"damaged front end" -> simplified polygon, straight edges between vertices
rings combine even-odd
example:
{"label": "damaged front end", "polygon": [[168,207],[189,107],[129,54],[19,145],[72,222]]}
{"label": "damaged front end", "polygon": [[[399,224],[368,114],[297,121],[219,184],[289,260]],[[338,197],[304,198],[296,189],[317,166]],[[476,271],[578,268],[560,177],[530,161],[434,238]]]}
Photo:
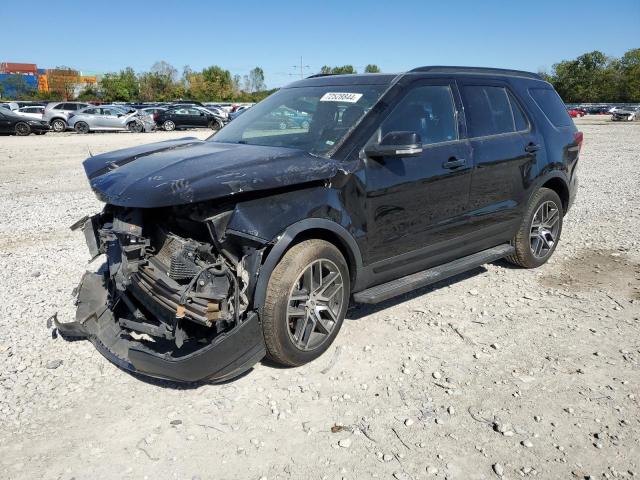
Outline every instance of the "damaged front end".
{"label": "damaged front end", "polygon": [[262,251],[248,239],[230,248],[223,243],[217,230],[224,224],[230,212],[211,210],[193,205],[150,209],[130,208],[107,205],[101,214],[80,220],[71,228],[83,230],[92,259],[105,254],[107,260],[96,273],[86,272],[78,288],[76,322],[55,324],[62,337],[83,337],[92,341],[101,353],[122,368],[153,377],[190,382],[208,379],[220,381],[236,376],[252,366],[265,355],[265,346],[257,315],[252,309],[249,292],[253,286]]}

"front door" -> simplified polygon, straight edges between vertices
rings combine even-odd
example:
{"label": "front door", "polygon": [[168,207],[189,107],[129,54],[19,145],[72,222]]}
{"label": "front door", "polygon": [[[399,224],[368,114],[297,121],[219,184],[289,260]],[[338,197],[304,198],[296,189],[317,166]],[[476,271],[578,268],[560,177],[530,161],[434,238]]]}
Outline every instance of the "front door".
{"label": "front door", "polygon": [[465,215],[467,211],[473,161],[469,144],[464,135],[459,118],[460,101],[455,83],[448,80],[421,80],[408,87],[406,92],[383,122],[371,141],[379,141],[387,132],[408,131],[419,133],[424,148],[419,156],[366,158],[366,182],[368,261],[379,282],[448,261],[458,255],[465,231]]}

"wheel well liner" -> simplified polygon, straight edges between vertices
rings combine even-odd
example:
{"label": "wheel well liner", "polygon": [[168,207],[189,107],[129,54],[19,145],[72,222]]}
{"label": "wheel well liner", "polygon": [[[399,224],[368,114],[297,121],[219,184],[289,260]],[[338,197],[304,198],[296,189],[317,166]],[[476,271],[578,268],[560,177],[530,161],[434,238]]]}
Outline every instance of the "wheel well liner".
{"label": "wheel well liner", "polygon": [[556,192],[560,198],[562,202],[563,210],[566,213],[569,204],[570,196],[569,189],[566,183],[562,178],[558,177],[553,177],[540,186],[543,188],[548,188]]}
{"label": "wheel well liner", "polygon": [[268,254],[259,271],[259,275],[253,297],[253,303],[254,307],[260,308],[264,303],[268,281],[271,273],[286,251],[294,245],[308,239],[317,238],[326,240],[336,246],[346,258],[349,267],[351,284],[355,284],[358,272],[362,269],[362,259],[360,250],[354,238],[344,227],[330,220],[319,218],[310,218],[302,220],[291,225],[280,235]]}

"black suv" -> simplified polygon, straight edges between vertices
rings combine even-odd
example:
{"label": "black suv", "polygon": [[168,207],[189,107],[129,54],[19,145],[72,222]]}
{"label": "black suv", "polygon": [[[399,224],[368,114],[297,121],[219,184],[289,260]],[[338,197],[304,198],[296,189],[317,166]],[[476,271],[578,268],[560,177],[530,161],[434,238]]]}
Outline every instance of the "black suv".
{"label": "black suv", "polygon": [[[122,368],[152,376],[183,381],[231,378],[266,356],[284,365],[300,365],[316,358],[329,347],[342,325],[349,302],[377,303],[500,258],[529,269],[547,262],[560,240],[563,218],[573,201],[577,187],[576,168],[582,140],[555,89],[533,73],[506,70],[456,67],[422,67],[403,74],[316,76],[288,85],[255,106],[205,141],[187,137],[90,157],[83,163],[93,191],[106,204],[102,213],[81,219],[73,227],[83,229],[92,258],[105,253],[106,263],[95,273],[86,273],[77,291],[77,322],[55,325],[62,335],[89,338],[103,354]],[[309,123],[292,130],[263,121],[283,106],[306,116]]]}
{"label": "black suv", "polygon": [[224,126],[225,119],[202,107],[195,105],[183,105],[179,106],[174,106],[167,110],[154,113],[154,120],[158,126],[162,127],[166,131],[183,128],[209,128],[216,131],[220,129]]}

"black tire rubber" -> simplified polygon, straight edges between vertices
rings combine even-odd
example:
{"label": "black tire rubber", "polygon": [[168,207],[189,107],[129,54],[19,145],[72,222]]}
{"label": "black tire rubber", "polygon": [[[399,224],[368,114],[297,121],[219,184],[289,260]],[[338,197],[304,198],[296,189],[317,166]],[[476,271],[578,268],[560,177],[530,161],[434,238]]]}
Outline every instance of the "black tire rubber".
{"label": "black tire rubber", "polygon": [[17,136],[26,136],[30,135],[31,131],[31,127],[25,122],[18,122],[15,126],[15,132]]}
{"label": "black tire rubber", "polygon": [[130,132],[135,133],[140,133],[144,132],[144,127],[142,123],[136,121],[132,121],[127,124],[127,128]]}
{"label": "black tire rubber", "polygon": [[[525,268],[536,268],[546,263],[553,254],[561,238],[564,212],[562,201],[556,192],[547,188],[540,188],[533,196],[529,203],[521,225],[513,239],[512,244],[515,248],[515,252],[513,255],[506,257],[506,260],[515,265]],[[533,216],[540,205],[547,201],[552,201],[558,207],[559,213],[559,228],[554,245],[544,257],[540,258],[535,257],[531,251],[530,238]]]}
{"label": "black tire rubber", "polygon": [[[267,288],[266,296],[261,318],[264,337],[267,349],[267,356],[274,361],[285,366],[298,366],[314,360],[327,350],[334,340],[342,325],[348,306],[350,295],[350,280],[348,266],[340,250],[326,240],[312,239],[297,244],[287,251],[271,274]],[[315,349],[307,351],[301,350],[294,345],[287,331],[286,316],[289,294],[294,283],[300,274],[310,263],[319,258],[325,258],[331,260],[339,269],[343,278],[343,299],[342,308],[338,317],[338,321],[326,341]]]}
{"label": "black tire rubber", "polygon": [[[51,128],[52,126],[53,131],[58,132],[64,132],[67,128],[67,124],[64,120],[60,119],[55,119],[50,122]],[[60,129],[56,129],[56,124],[60,125],[63,127]]]}
{"label": "black tire rubber", "polygon": [[85,122],[79,121],[81,122],[77,122],[74,126],[74,130],[79,134],[88,134],[90,131],[89,125]]}

